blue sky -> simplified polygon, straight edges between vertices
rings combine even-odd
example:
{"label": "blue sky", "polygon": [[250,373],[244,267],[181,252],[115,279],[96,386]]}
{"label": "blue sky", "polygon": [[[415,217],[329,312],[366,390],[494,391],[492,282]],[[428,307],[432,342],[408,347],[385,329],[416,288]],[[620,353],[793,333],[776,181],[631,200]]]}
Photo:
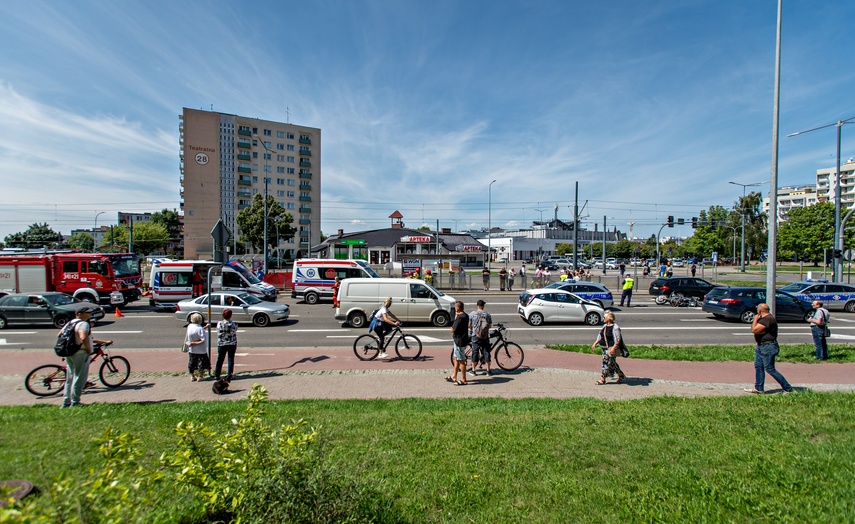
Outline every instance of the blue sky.
{"label": "blue sky", "polygon": [[[625,231],[632,220],[636,237],[653,234],[670,214],[688,219],[711,205],[732,206],[743,190],[727,182],[758,183],[770,179],[776,10],[776,0],[586,1],[260,1],[249,2],[77,1],[0,2],[0,168],[4,185],[0,201],[0,238],[42,221],[61,232],[92,227],[97,212],[100,225],[115,221],[115,212],[177,208],[179,200],[178,116],[185,106],[322,128],[322,229],[326,234],[387,226],[392,210],[401,210],[406,226],[435,225],[461,230],[488,226],[488,186],[492,179],[492,226],[515,228],[552,215],[557,203],[559,218],[570,220],[577,180],[584,227],[607,220]],[[836,136],[833,128],[789,139],[784,135],[855,116],[855,46],[851,32],[855,1],[784,0],[779,186],[814,184],[816,170],[836,163]],[[843,158],[855,157],[855,127],[843,126]],[[668,233],[691,235],[688,225]]]}

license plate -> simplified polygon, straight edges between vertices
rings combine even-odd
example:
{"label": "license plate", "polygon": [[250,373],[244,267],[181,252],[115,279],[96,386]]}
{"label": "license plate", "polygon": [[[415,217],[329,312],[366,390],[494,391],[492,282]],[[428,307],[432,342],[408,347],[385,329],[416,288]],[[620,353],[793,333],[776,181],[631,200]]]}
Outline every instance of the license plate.
{"label": "license plate", "polygon": [[707,302],[710,304],[716,304],[719,302],[716,300],[711,300]]}

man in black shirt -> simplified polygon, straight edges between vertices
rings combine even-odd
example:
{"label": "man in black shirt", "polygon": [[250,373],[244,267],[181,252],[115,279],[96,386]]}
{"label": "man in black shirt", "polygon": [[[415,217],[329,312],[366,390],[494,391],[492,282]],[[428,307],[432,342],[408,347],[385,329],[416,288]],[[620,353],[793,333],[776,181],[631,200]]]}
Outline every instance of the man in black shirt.
{"label": "man in black shirt", "polygon": [[753,389],[745,389],[746,392],[758,394],[764,393],[765,372],[767,373],[780,384],[785,395],[791,393],[793,388],[779,371],[775,370],[775,358],[779,351],[777,339],[778,325],[775,317],[771,315],[769,305],[760,303],[757,308],[757,313],[754,318],[751,329],[756,342],[755,355],[755,385]]}

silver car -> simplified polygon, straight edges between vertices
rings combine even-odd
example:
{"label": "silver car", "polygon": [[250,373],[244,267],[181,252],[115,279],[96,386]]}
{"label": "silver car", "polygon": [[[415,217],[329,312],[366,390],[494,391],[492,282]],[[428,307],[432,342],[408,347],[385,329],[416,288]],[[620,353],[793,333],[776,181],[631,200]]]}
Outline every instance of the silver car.
{"label": "silver car", "polygon": [[518,314],[523,320],[533,326],[538,326],[546,322],[583,322],[589,325],[599,325],[604,315],[604,310],[596,303],[585,300],[574,294],[552,288],[541,289],[527,290],[521,294],[518,307]]}
{"label": "silver car", "polygon": [[205,320],[208,312],[208,297],[211,296],[211,312],[214,323],[222,318],[222,312],[226,309],[231,309],[233,313],[232,320],[239,323],[251,323],[262,328],[273,322],[287,321],[291,310],[287,304],[263,301],[253,295],[243,292],[216,292],[209,295],[204,295],[194,299],[181,301],[177,305],[175,318],[183,322],[189,322],[190,313],[199,312]]}

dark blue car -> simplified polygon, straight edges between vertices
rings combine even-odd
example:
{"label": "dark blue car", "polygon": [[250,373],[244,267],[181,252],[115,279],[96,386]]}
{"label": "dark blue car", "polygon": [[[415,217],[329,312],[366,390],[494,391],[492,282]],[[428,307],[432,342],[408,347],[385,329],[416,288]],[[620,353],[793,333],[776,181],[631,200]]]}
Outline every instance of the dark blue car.
{"label": "dark blue car", "polygon": [[[712,314],[717,318],[723,318],[738,319],[745,323],[752,323],[758,305],[766,302],[766,288],[750,287],[716,287],[706,294],[703,301],[702,310]],[[780,321],[807,321],[813,310],[811,302],[783,291],[776,291],[775,314],[776,319]]]}

